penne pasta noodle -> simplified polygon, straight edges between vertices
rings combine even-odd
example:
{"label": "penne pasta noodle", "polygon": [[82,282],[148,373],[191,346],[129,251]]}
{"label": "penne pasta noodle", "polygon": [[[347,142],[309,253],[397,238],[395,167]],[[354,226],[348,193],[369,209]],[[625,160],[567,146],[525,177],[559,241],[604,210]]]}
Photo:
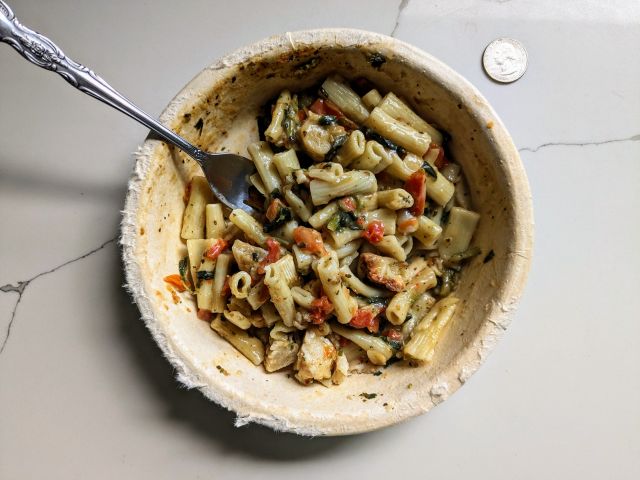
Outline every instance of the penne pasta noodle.
{"label": "penne pasta noodle", "polygon": [[284,182],[287,176],[291,174],[292,172],[300,169],[300,164],[294,149],[290,149],[283,152],[278,153],[273,155],[273,162],[282,181]]}
{"label": "penne pasta noodle", "polygon": [[372,89],[366,94],[362,97],[362,101],[369,110],[371,110],[375,107],[382,101],[382,97],[380,93],[376,89]]}
{"label": "penne pasta noodle", "polygon": [[221,315],[217,315],[215,319],[211,322],[211,328],[232,345],[242,354],[255,365],[260,365],[264,359],[264,347],[260,340],[254,337],[249,336],[245,331],[230,323],[222,319]]}
{"label": "penne pasta noodle", "polygon": [[334,254],[326,255],[319,260],[317,266],[318,276],[322,284],[323,290],[333,305],[335,310],[336,316],[339,322],[345,324],[350,322],[357,309],[357,305],[349,293],[348,289],[343,285],[342,278],[339,271],[338,257]]}
{"label": "penne pasta noodle", "polygon": [[349,166],[352,162],[364,153],[366,144],[365,137],[362,131],[359,130],[355,130],[350,133],[349,137],[345,143],[340,149],[335,157],[335,161],[345,167]]}
{"label": "penne pasta noodle", "polygon": [[406,124],[419,132],[427,133],[435,144],[442,145],[443,139],[442,134],[419,116],[405,103],[396,96],[393,92],[389,92],[376,105],[391,117]]}
{"label": "penne pasta noodle", "polygon": [[266,235],[265,237],[263,226],[254,218],[246,212],[240,209],[234,209],[229,216],[230,221],[235,225],[252,241],[261,246],[266,246]]}
{"label": "penne pasta noodle", "polygon": [[442,299],[436,303],[422,320],[414,327],[411,339],[403,348],[403,352],[406,357],[425,362],[429,362],[433,359],[437,344],[444,332],[445,328],[450,322],[459,303],[459,299],[450,296]]}
{"label": "penne pasta noodle", "polygon": [[205,177],[201,176],[196,176],[191,181],[189,199],[183,215],[181,238],[185,240],[192,239],[200,239],[205,238],[205,211],[206,205],[212,201],[212,197],[211,189]]}
{"label": "penne pasta noodle", "polygon": [[422,156],[427,152],[431,143],[431,137],[426,133],[420,132],[405,124],[398,121],[389,115],[377,105],[372,111],[366,120],[365,125],[371,128],[383,137],[387,138],[396,144],[417,155]]}
{"label": "penne pasta noodle", "polygon": [[243,299],[247,298],[250,290],[252,281],[251,277],[248,273],[243,271],[239,271],[231,276],[229,282],[230,289],[233,296],[237,298]]}
{"label": "penne pasta noodle", "polygon": [[450,211],[448,222],[443,231],[438,247],[439,252],[442,257],[446,259],[455,254],[461,253],[468,249],[480,217],[477,213],[458,207],[453,207]]}
{"label": "penne pasta noodle", "polygon": [[269,195],[274,191],[279,191],[282,184],[276,167],[273,161],[273,153],[268,143],[266,142],[256,142],[248,146],[248,151],[252,159],[262,181],[265,189]]}
{"label": "penne pasta noodle", "polygon": [[205,212],[205,220],[206,238],[223,238],[226,228],[222,204],[216,203],[206,205]]}
{"label": "penne pasta noodle", "polygon": [[369,112],[358,95],[338,76],[333,76],[326,79],[322,85],[322,88],[327,95],[328,99],[332,102],[350,119],[358,123],[363,123],[369,115]]}
{"label": "penne pasta noodle", "polygon": [[315,179],[310,182],[310,193],[313,204],[317,206],[326,204],[334,198],[350,195],[373,193],[377,190],[377,183],[375,175],[371,172],[354,170],[345,173],[340,177],[338,183],[333,183]]}
{"label": "penne pasta noodle", "polygon": [[392,210],[396,210],[409,208],[413,206],[414,200],[412,196],[406,190],[399,188],[395,189],[385,190],[377,192],[378,202],[378,206]]}

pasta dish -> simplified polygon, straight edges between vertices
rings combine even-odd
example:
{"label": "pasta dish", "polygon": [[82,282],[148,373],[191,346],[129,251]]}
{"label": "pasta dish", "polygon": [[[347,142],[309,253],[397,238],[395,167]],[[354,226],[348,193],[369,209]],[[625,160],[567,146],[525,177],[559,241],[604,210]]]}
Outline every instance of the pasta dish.
{"label": "pasta dish", "polygon": [[179,273],[164,277],[170,289],[195,295],[199,319],[209,321],[212,329],[250,361],[270,373],[286,369],[301,383],[340,384],[351,372],[379,372],[379,368],[399,359],[411,364],[431,361],[460,301],[454,294],[465,262],[481,252],[471,243],[480,215],[472,210],[467,185],[460,166],[445,151],[447,135],[420,117],[394,92],[380,92],[364,78],[349,82],[334,74],[316,88],[300,92],[282,91],[258,122],[261,140],[247,147],[257,172],[251,176],[251,200],[255,216],[239,209],[233,211],[216,202],[204,177],[193,177],[187,192],[181,235],[188,253],[179,265]]}

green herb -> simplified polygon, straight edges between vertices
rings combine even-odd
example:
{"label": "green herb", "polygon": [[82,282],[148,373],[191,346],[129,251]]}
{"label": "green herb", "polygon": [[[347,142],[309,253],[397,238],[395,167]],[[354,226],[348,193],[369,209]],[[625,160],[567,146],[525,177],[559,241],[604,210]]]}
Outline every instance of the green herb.
{"label": "green herb", "polygon": [[255,262],[259,261],[259,256],[257,252],[253,252],[252,255],[252,260]]}
{"label": "green herb", "polygon": [[202,270],[204,271],[199,271],[197,272],[197,276],[198,280],[209,280],[214,279],[215,272],[213,271],[206,271]]}
{"label": "green herb", "polygon": [[292,214],[290,209],[286,207],[281,207],[278,212],[274,220],[270,222],[268,221],[264,223],[263,231],[267,233],[273,231],[292,219]]}
{"label": "green herb", "polygon": [[364,134],[367,139],[376,141],[385,147],[396,152],[399,156],[404,157],[406,150],[402,147],[399,146],[390,140],[384,137],[377,133],[373,130],[367,127],[362,129]]}
{"label": "green herb", "polygon": [[319,119],[318,121],[319,125],[326,126],[334,124],[337,122],[337,117],[334,115],[322,115]]}
{"label": "green herb", "polygon": [[364,392],[359,395],[359,396],[365,398],[363,399],[370,400],[376,398],[378,394],[376,393],[368,393]]}
{"label": "green herb", "polygon": [[464,251],[460,253],[455,254],[448,258],[447,263],[452,264],[459,263],[474,257],[481,253],[480,249],[476,246],[473,246]]}
{"label": "green herb", "polygon": [[348,140],[348,135],[339,135],[333,142],[329,150],[325,155],[324,160],[325,162],[329,162],[335,157],[339,150],[344,144]]}
{"label": "green herb", "polygon": [[290,147],[296,143],[299,127],[300,129],[300,124],[298,116],[298,101],[297,96],[294,96],[290,104],[286,108],[284,117],[282,121],[282,126],[286,136],[285,147]]}
{"label": "green herb", "polygon": [[494,258],[495,254],[494,249],[490,250],[483,260],[483,264],[484,262],[485,264],[492,260]]}
{"label": "green herb", "polygon": [[368,59],[370,65],[376,69],[380,69],[382,66],[386,61],[386,57],[384,56],[380,53],[376,52],[376,53],[371,54]]}
{"label": "green herb", "polygon": [[363,297],[366,302],[371,305],[382,306],[380,307],[387,305],[388,301],[388,299],[383,297],[377,297],[373,296],[375,297]]}
{"label": "green herb", "polygon": [[307,108],[314,102],[315,98],[315,96],[310,94],[307,92],[303,92],[298,95],[298,100],[299,108],[302,109]]}
{"label": "green herb", "polygon": [[422,167],[428,175],[435,179],[437,179],[437,173],[432,165],[427,162],[424,162],[422,166]]}
{"label": "green herb", "polygon": [[373,373],[374,376],[378,376],[382,375],[382,371],[379,370],[374,372]]}
{"label": "green herb", "polygon": [[436,291],[439,296],[443,297],[447,296],[454,290],[457,278],[457,272],[453,269],[449,268],[445,268],[442,275],[438,280],[438,284],[436,288]]}
{"label": "green herb", "polygon": [[328,229],[335,232],[339,232],[346,228],[352,230],[361,230],[364,228],[358,224],[358,216],[353,212],[348,212],[340,210],[330,219],[327,225]]}
{"label": "green herb", "polygon": [[216,365],[216,367],[222,375],[229,376],[229,372],[223,367],[220,365]]}
{"label": "green herb", "polygon": [[195,129],[199,131],[199,135],[203,134],[202,133],[203,125],[203,120],[201,117],[196,123],[194,126]]}
{"label": "green herb", "polygon": [[403,342],[398,340],[393,340],[383,336],[383,340],[394,350],[399,351],[401,348],[402,350]]}
{"label": "green herb", "polygon": [[191,278],[188,274],[188,256],[185,256],[180,260],[178,265],[179,269],[179,273],[182,281],[185,286],[189,291],[193,293],[194,291],[192,283]]}

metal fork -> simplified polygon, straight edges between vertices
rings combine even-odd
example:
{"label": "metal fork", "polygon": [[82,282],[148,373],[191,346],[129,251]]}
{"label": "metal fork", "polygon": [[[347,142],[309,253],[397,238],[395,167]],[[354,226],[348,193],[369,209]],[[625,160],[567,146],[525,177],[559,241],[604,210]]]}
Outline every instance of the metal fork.
{"label": "metal fork", "polygon": [[227,153],[208,153],[196,147],[154,119],[118,92],[104,80],[86,67],[66,57],[62,50],[48,38],[22,25],[16,18],[13,12],[7,4],[0,0],[0,41],[9,44],[31,63],[59,74],[69,83],[81,91],[109,105],[136,120],[150,129],[164,140],[185,152],[199,164],[214,194],[225,204],[231,208],[239,208],[252,213],[252,208],[245,203],[249,190],[248,176],[254,169],[251,161],[241,156]]}

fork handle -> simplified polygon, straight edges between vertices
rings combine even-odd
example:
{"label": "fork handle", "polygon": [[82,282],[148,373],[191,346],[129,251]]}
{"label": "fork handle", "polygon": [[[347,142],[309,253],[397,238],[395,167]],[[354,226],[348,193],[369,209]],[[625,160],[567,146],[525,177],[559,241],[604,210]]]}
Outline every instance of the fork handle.
{"label": "fork handle", "polygon": [[10,45],[26,59],[37,66],[57,73],[73,86],[83,92],[109,105],[141,123],[159,135],[163,139],[184,151],[197,160],[204,158],[204,153],[180,136],[158,122],[113,88],[103,79],[86,67],[68,58],[58,46],[48,38],[26,27],[19,22],[11,9],[4,1],[0,0],[0,42],[4,42]]}

